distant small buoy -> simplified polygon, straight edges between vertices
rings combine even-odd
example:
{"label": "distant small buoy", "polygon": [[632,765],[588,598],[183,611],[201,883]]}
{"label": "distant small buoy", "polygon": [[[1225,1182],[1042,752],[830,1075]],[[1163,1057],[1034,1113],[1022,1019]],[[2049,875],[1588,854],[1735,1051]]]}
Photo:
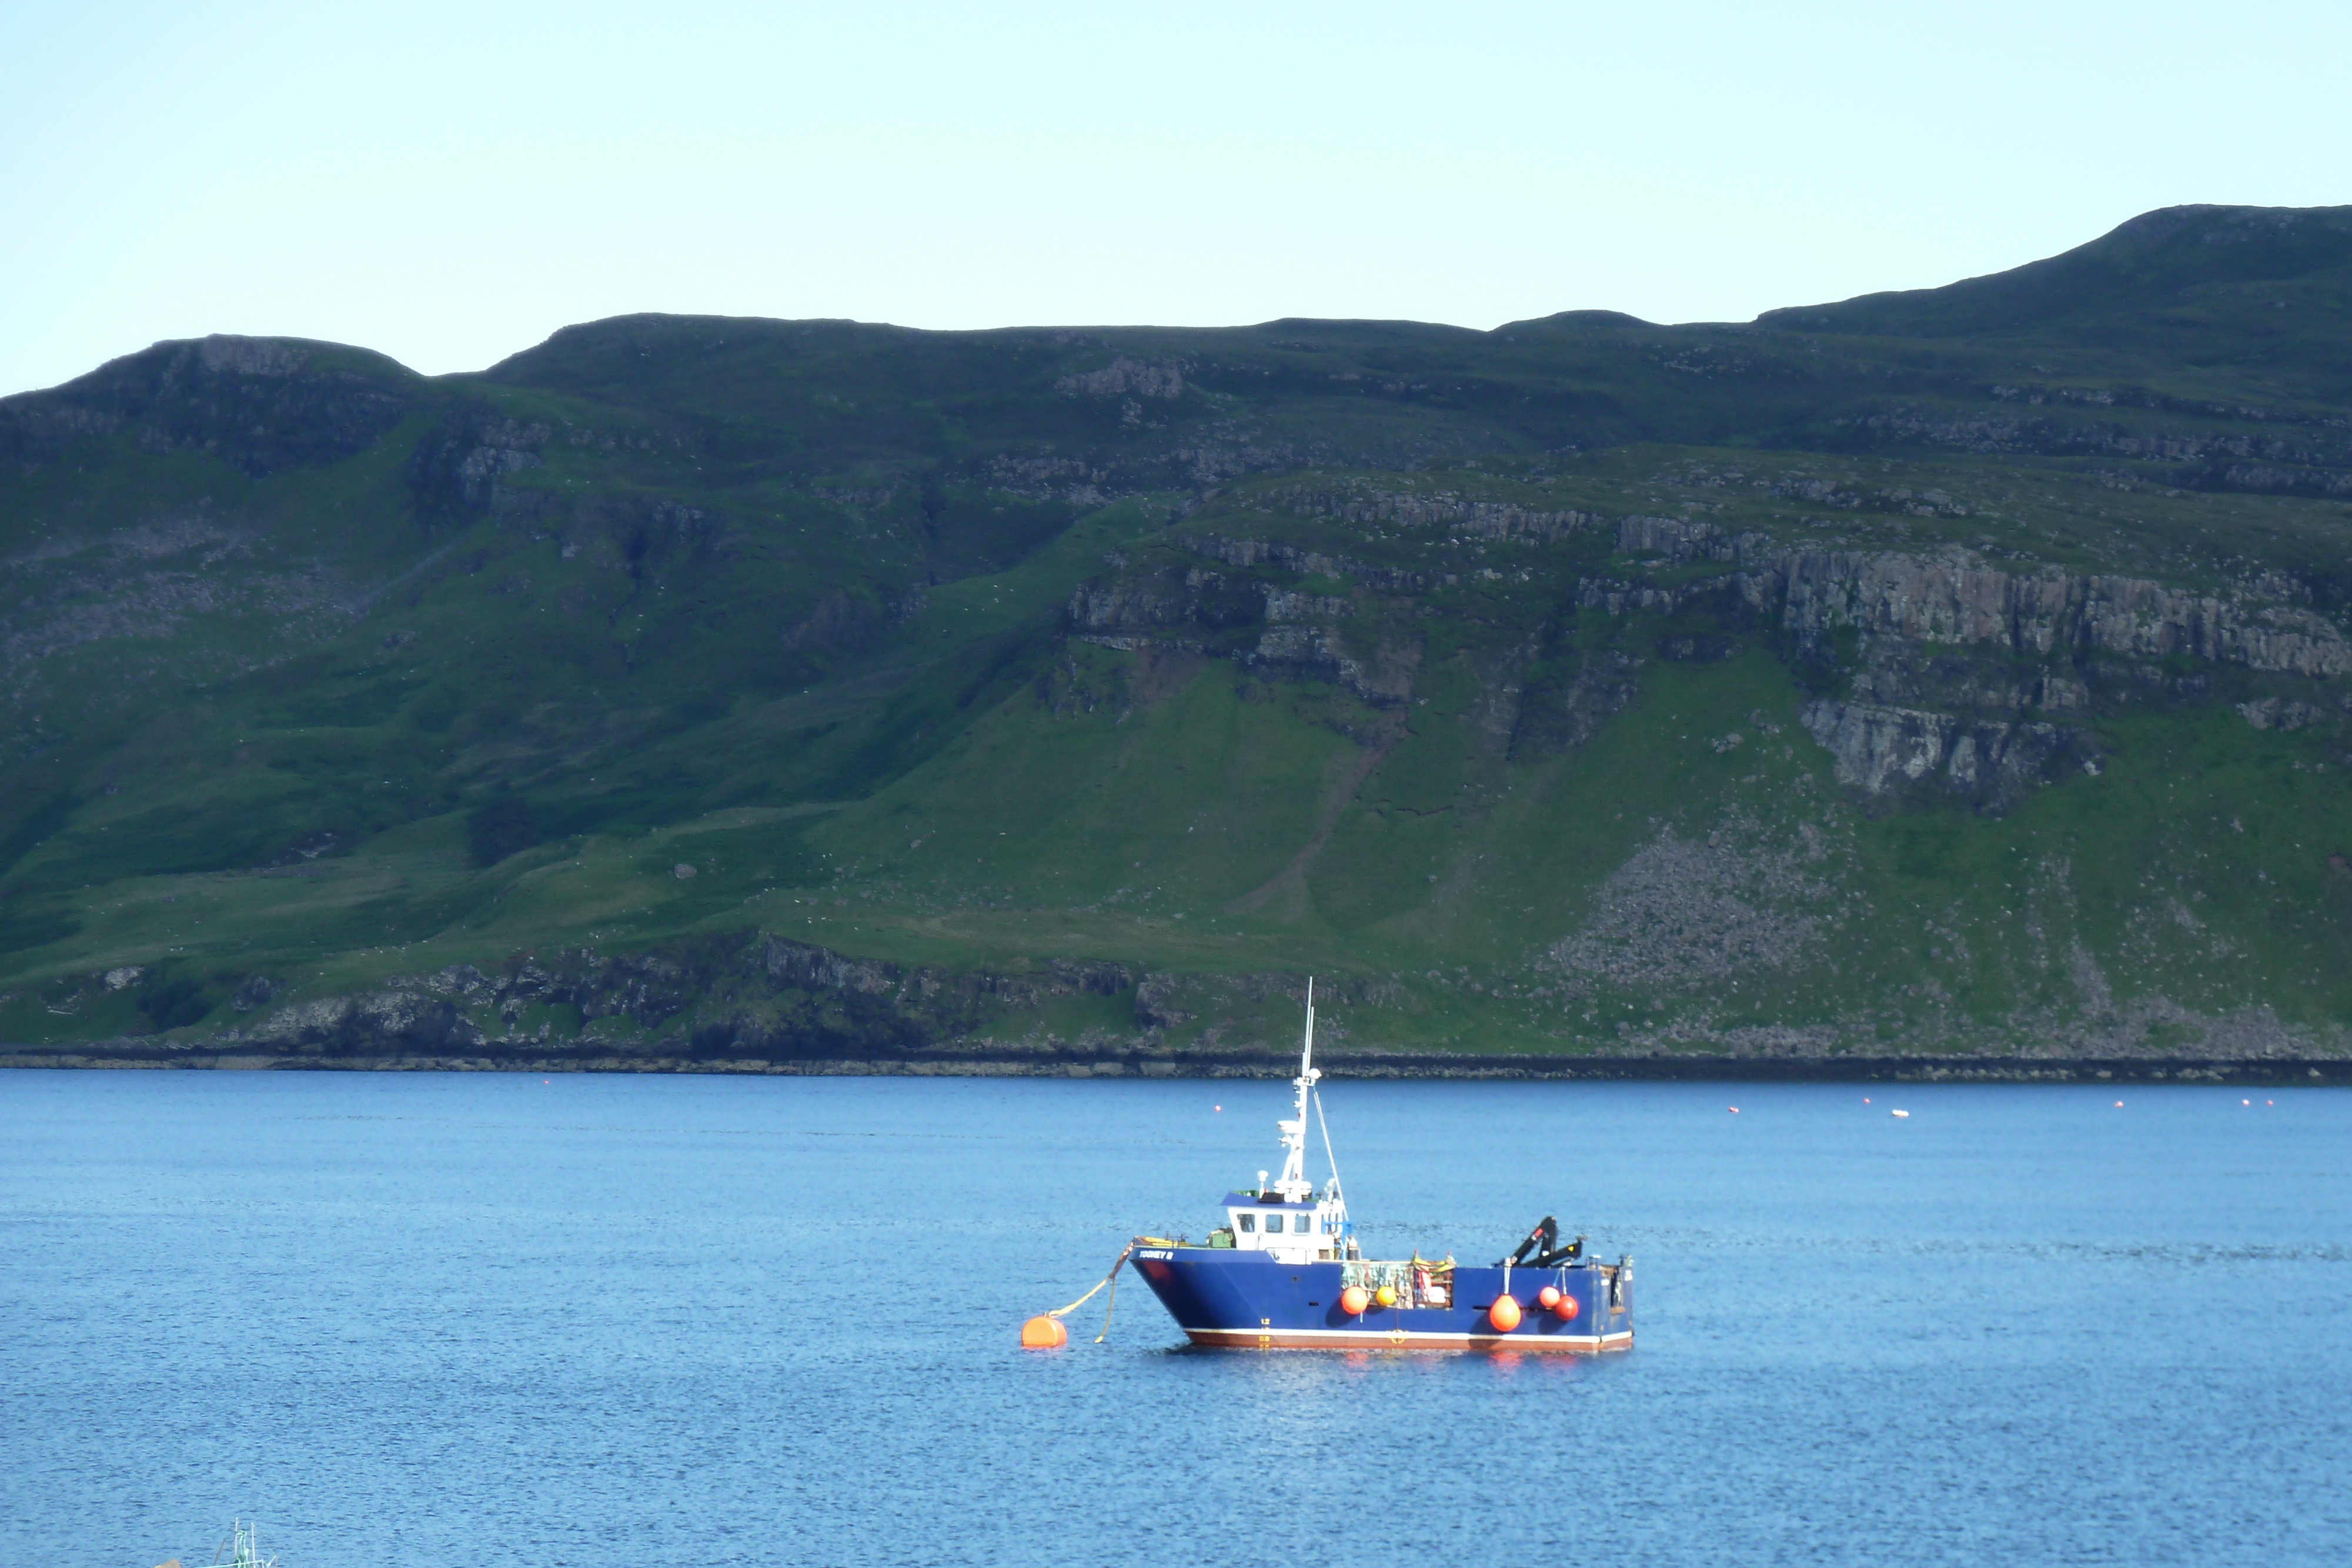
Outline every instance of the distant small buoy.
{"label": "distant small buoy", "polygon": [[1386,1308],[1395,1306],[1397,1300],[1397,1293],[1393,1286],[1383,1284],[1376,1291],[1374,1299],[1381,1307]]}
{"label": "distant small buoy", "polygon": [[1562,1299],[1562,1292],[1555,1287],[1548,1285],[1539,1291],[1538,1299],[1539,1306],[1548,1310],[1555,1308]]}
{"label": "distant small buoy", "polygon": [[1491,1326],[1497,1332],[1508,1333],[1518,1327],[1522,1320],[1522,1312],[1516,1299],[1507,1295],[1498,1298],[1490,1308],[1488,1316]]}
{"label": "distant small buoy", "polygon": [[2251,1103],[2250,1099],[2242,1099],[2242,1105],[2251,1106]]}
{"label": "distant small buoy", "polygon": [[2122,1108],[2125,1102],[2118,1101],[2114,1103],[2115,1108]]}
{"label": "distant small buoy", "polygon": [[1222,1104],[1213,1105],[1213,1111],[1222,1113]]}
{"label": "distant small buoy", "polygon": [[1907,1118],[1909,1114],[1908,1110],[1895,1109],[1891,1111],[1891,1115],[1897,1118]]}
{"label": "distant small buoy", "polygon": [[1730,1113],[1736,1114],[1739,1113],[1739,1108],[1737,1106],[1731,1106],[1727,1108]]}
{"label": "distant small buoy", "polygon": [[1060,1319],[1048,1315],[1039,1315],[1029,1320],[1023,1325],[1021,1342],[1023,1348],[1058,1348],[1066,1344],[1068,1332]]}
{"label": "distant small buoy", "polygon": [[1343,1312],[1350,1315],[1360,1315],[1367,1310],[1370,1301],[1370,1292],[1360,1286],[1349,1286],[1341,1292],[1340,1304]]}
{"label": "distant small buoy", "polygon": [[1563,1293],[1558,1302],[1551,1309],[1557,1316],[1563,1322],[1572,1321],[1579,1313],[1580,1304],[1573,1296]]}

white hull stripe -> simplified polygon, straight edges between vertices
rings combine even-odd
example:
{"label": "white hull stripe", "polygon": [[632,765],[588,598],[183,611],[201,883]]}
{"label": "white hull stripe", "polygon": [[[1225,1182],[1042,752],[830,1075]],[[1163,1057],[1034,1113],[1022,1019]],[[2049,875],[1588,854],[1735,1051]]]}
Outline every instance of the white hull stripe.
{"label": "white hull stripe", "polygon": [[1601,1336],[1548,1334],[1445,1333],[1417,1331],[1185,1329],[1193,1343],[1244,1348],[1270,1348],[1516,1350],[1536,1352],[1591,1354],[1631,1349],[1633,1336],[1630,1330]]}

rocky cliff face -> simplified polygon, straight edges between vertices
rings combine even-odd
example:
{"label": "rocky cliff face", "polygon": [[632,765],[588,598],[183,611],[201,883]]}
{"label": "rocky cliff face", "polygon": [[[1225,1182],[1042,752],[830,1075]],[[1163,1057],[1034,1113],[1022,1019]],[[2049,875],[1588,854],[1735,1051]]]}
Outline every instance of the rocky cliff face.
{"label": "rocky cliff face", "polygon": [[1749,609],[1811,647],[1839,630],[1924,644],[1989,645],[2030,657],[2114,654],[2145,660],[2181,655],[2322,680],[2352,671],[2352,647],[2336,623],[2307,609],[2309,590],[2276,572],[2228,594],[2173,588],[2143,579],[2043,570],[2021,573],[1996,567],[1962,549],[1934,554],[1790,549],[1753,534],[1730,538],[1710,523],[1632,516],[1619,525],[1619,549],[1628,556],[1736,563],[1739,570],[1723,579]]}
{"label": "rocky cliff face", "polygon": [[[1081,587],[1067,609],[1076,635],[1113,648],[1172,647],[1337,681],[1370,703],[1396,708],[1408,700],[1423,650],[1417,624],[1431,594],[1530,579],[1539,557],[1506,570],[1461,551],[1493,544],[1549,552],[1577,538],[1611,539],[1622,574],[1578,579],[1571,601],[1577,611],[1610,617],[1711,609],[1725,623],[1767,635],[1830,679],[1801,713],[1805,730],[1832,754],[1839,780],[1868,799],[1926,791],[1999,812],[2064,769],[2099,770],[2101,751],[2089,726],[2097,714],[2148,696],[2210,696],[2214,671],[2284,682],[2294,692],[2250,695],[2240,705],[2251,724],[2306,724],[2341,709],[2321,685],[2352,671],[2352,645],[2336,622],[2314,608],[2308,585],[2273,570],[2219,590],[2192,590],[2120,574],[2011,568],[1961,548],[1918,551],[1805,548],[1686,517],[1632,512],[1610,523],[1585,510],[1547,511],[1449,497],[1290,486],[1258,498],[1290,514],[1346,524],[1362,549],[1318,547],[1195,526],[1173,533],[1174,546],[1213,565],[1127,570]],[[1522,650],[1486,661],[1526,745],[1574,745],[1632,698],[1633,662],[1622,653],[1582,658],[1532,706],[1520,701],[1530,654]],[[1453,570],[1396,562],[1387,541],[1426,535],[1454,549]],[[1904,491],[1886,506],[1965,513],[1948,495]],[[1702,634],[1661,650],[1668,657],[1701,657]],[[1340,584],[1345,593],[1306,591],[1304,578]]]}
{"label": "rocky cliff face", "polygon": [[1994,808],[2013,803],[2050,776],[2053,768],[2067,758],[2094,773],[2099,765],[2091,743],[2080,731],[2045,723],[1975,719],[1926,710],[1844,701],[1819,700],[1807,704],[1801,716],[1807,731],[1832,756],[1838,781],[1870,796],[1884,797],[1907,786],[1929,785]]}
{"label": "rocky cliff face", "polygon": [[[1207,568],[1145,572],[1080,587],[1066,609],[1074,634],[1082,640],[1125,652],[1152,646],[1192,653],[1224,653],[1249,666],[1275,673],[1310,674],[1336,681],[1372,706],[1395,708],[1407,699],[1421,656],[1420,640],[1410,628],[1349,595],[1308,593]],[[1274,562],[1306,574],[1349,578],[1389,589],[1418,580],[1411,574],[1365,570],[1355,562],[1254,540],[1180,536],[1179,544],[1209,559],[1244,567]]]}
{"label": "rocky cliff face", "polygon": [[408,459],[408,476],[422,507],[429,512],[448,515],[491,510],[498,497],[499,478],[544,465],[542,452],[552,434],[547,424],[507,419],[482,406],[459,406],[445,415],[438,428],[421,440]]}
{"label": "rocky cliff face", "polygon": [[1604,520],[1598,513],[1571,509],[1547,509],[1450,496],[1405,493],[1369,486],[1339,491],[1298,484],[1272,491],[1265,499],[1297,516],[1328,517],[1370,528],[1433,529],[1468,538],[1494,540],[1523,538],[1550,544],[1570,533],[1601,525]]}
{"label": "rocky cliff face", "polygon": [[1999,810],[2063,766],[2097,771],[2096,747],[2078,723],[2116,695],[2179,686],[2180,677],[2165,664],[2186,660],[2312,684],[2352,672],[2352,646],[2336,622],[2309,608],[2310,590],[2284,574],[2268,572],[2230,592],[2198,591],[2119,575],[2004,570],[1965,549],[1922,553],[1791,549],[1753,533],[1735,538],[1706,522],[1640,515],[1621,520],[1617,545],[1624,556],[1672,563],[1716,562],[1734,570],[1657,586],[1637,580],[1587,580],[1579,603],[1609,613],[1682,607],[1717,594],[1807,655],[1820,657],[1849,635],[1855,664],[1843,695],[1812,701],[1803,712],[1807,729],[1833,754],[1840,780],[1873,797],[1925,785]]}

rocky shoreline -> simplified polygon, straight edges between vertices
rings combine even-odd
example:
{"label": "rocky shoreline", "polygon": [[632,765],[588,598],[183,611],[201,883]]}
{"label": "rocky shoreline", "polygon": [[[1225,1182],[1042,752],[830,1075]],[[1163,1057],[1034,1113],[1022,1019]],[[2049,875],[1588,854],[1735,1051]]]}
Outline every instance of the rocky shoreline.
{"label": "rocky shoreline", "polygon": [[[750,930],[619,955],[583,948],[390,977],[371,989],[307,999],[282,996],[274,981],[251,981],[235,1000],[230,1026],[0,1044],[0,1067],[1039,1077],[1287,1079],[1296,1068],[1292,1035],[1304,982],[1293,974],[1176,975],[1063,958],[1003,971],[911,968]],[[2352,1041],[2342,1030],[2289,1027],[2263,1009],[2216,1019],[2112,1008],[2102,1019],[2042,1019],[1870,1040],[1825,1028],[1761,1028],[1562,1043],[1555,1050],[1495,1051],[1397,1043],[1383,1017],[1412,1004],[1395,979],[1351,977],[1319,986],[1318,1064],[1332,1077],[1351,1079],[2303,1083],[2352,1082]],[[76,998],[131,988],[138,970],[87,976]],[[1053,1019],[1047,1008],[1091,1005],[1096,1020]]]}
{"label": "rocky shoreline", "polygon": [[[777,1076],[854,1076],[1207,1079],[1286,1079],[1295,1071],[1295,1057],[1274,1053],[1143,1052],[1090,1056],[1075,1052],[932,1051],[863,1059],[715,1058],[574,1050],[499,1055],[413,1054],[372,1056],[178,1048],[133,1040],[56,1049],[17,1048],[0,1051],[0,1069],[687,1073]],[[1325,1054],[1319,1065],[1334,1080],[2106,1083],[2165,1083],[2291,1086],[2352,1085],[2352,1058],[2052,1058],[1969,1055],[1932,1056],[1738,1057],[1718,1055],[1558,1056],[1454,1055],[1343,1051]]]}

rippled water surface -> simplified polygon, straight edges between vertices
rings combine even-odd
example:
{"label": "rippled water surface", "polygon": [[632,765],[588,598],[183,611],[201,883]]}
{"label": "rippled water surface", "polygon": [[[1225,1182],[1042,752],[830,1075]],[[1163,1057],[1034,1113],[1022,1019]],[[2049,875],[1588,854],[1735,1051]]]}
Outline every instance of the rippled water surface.
{"label": "rippled water surface", "polygon": [[175,1554],[203,1564],[232,1514],[257,1519],[285,1565],[1482,1563],[1503,1558],[1631,1563],[2323,1563],[2352,1558],[2352,1093],[2301,1090],[1327,1084],[1327,1103],[1352,1203],[1374,1247],[1491,1259],[1545,1211],[1639,1262],[1638,1349],[1600,1364],[1511,1357],[1189,1352],[1140,1284],[1121,1291],[1106,1345],[1096,1298],[1063,1353],[1015,1350],[1020,1320],[1079,1294],[1137,1231],[1206,1230],[1221,1193],[1270,1163],[1285,1085],[1249,1083],[4,1071],[0,1085],[0,1562],[142,1568]]}

